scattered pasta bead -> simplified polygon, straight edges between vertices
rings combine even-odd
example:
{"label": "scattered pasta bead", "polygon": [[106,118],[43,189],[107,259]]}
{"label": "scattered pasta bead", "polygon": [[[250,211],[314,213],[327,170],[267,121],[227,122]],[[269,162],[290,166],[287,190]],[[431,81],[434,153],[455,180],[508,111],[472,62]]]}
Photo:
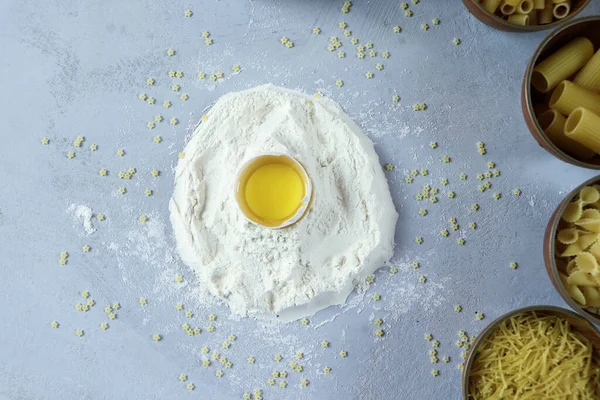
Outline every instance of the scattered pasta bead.
{"label": "scattered pasta bead", "polygon": [[282,358],[281,354],[276,354],[273,358],[274,361],[279,362],[283,359]]}
{"label": "scattered pasta bead", "polygon": [[512,270],[513,268],[513,270],[518,268],[518,266],[517,262],[511,262],[510,265],[509,265]]}
{"label": "scattered pasta bead", "polygon": [[156,342],[160,341],[162,338],[163,337],[159,334],[153,334],[152,337],[152,339]]}
{"label": "scattered pasta bead", "polygon": [[184,75],[182,71],[176,71],[175,73],[175,77],[180,78],[182,78]]}
{"label": "scattered pasta bead", "polygon": [[460,246],[464,246],[466,243],[465,239],[461,238],[459,238],[458,240],[457,238],[457,242]]}
{"label": "scattered pasta bead", "polygon": [[207,31],[203,31],[201,35],[204,38],[209,38],[211,34],[209,34],[211,33]]}
{"label": "scattered pasta bead", "polygon": [[433,349],[429,349],[428,354],[431,356],[437,356],[438,352],[435,348],[431,348]]}
{"label": "scattered pasta bead", "polygon": [[250,393],[249,392],[245,392],[244,394],[243,392],[242,398],[245,400],[251,400],[251,398],[252,398]]}
{"label": "scattered pasta bead", "polygon": [[423,238],[421,237],[416,237],[415,242],[420,245],[421,244],[423,243]]}
{"label": "scattered pasta bead", "polygon": [[444,363],[449,363],[451,360],[450,356],[447,356],[447,355],[442,358],[442,359]]}
{"label": "scattered pasta bead", "polygon": [[405,178],[405,182],[409,184],[413,182],[413,178],[409,176],[408,176],[406,177]]}
{"label": "scattered pasta bead", "polygon": [[373,293],[372,298],[374,301],[378,301],[381,300],[381,295],[379,294],[374,294]]}
{"label": "scattered pasta bead", "polygon": [[80,337],[84,336],[85,333],[84,332],[82,329],[77,329],[75,333],[78,337]]}
{"label": "scattered pasta bead", "polygon": [[372,275],[366,277],[365,282],[369,285],[373,283],[374,283],[375,279],[376,278]]}
{"label": "scattered pasta bead", "polygon": [[331,368],[327,366],[323,368],[323,373],[325,374],[329,374],[331,372]]}
{"label": "scattered pasta bead", "polygon": [[139,100],[146,101],[147,97],[147,95],[143,93],[141,94],[139,94],[138,97]]}
{"label": "scattered pasta bead", "polygon": [[347,28],[347,24],[344,22],[340,22],[339,24],[339,28],[341,29],[345,29]]}
{"label": "scattered pasta bead", "polygon": [[267,384],[271,386],[273,386],[275,384],[275,380],[272,378],[268,378],[267,380]]}
{"label": "scattered pasta bead", "polygon": [[426,216],[428,213],[429,212],[425,209],[420,209],[419,214],[422,216]]}
{"label": "scattered pasta bead", "polygon": [[419,283],[423,283],[422,284],[426,283],[427,279],[425,276],[420,276],[418,279]]}
{"label": "scattered pasta bead", "polygon": [[[206,38],[204,41],[205,45],[208,45],[209,46],[213,44],[213,40],[209,38]],[[287,43],[292,43],[290,42],[289,42]]]}
{"label": "scattered pasta bead", "polygon": [[478,211],[480,207],[479,206],[479,205],[475,203],[476,204],[472,204],[471,207],[471,209],[474,211]]}
{"label": "scattered pasta bead", "polygon": [[436,348],[438,348],[440,346],[440,342],[438,340],[434,340],[432,343],[432,346]]}
{"label": "scattered pasta bead", "polygon": [[287,376],[287,372],[285,371],[281,371],[280,373],[280,377],[282,378],[286,378]]}
{"label": "scattered pasta bead", "polygon": [[193,313],[193,312],[188,310],[185,314],[187,318],[192,318],[194,314]]}
{"label": "scattered pasta bead", "polygon": [[470,229],[475,229],[477,228],[477,224],[475,222],[471,222],[469,225]]}
{"label": "scattered pasta bead", "polygon": [[282,381],[279,382],[279,387],[282,388],[282,389],[287,387],[287,383],[286,382],[282,380]]}
{"label": "scattered pasta bead", "polygon": [[515,196],[520,196],[521,194],[521,190],[519,189],[513,189],[512,194]]}
{"label": "scattered pasta bead", "polygon": [[217,377],[221,377],[225,374],[224,373],[221,369],[217,369],[215,373],[215,374]]}
{"label": "scattered pasta bead", "polygon": [[173,70],[169,70],[168,75],[170,77],[175,77],[176,73],[177,72]]}
{"label": "scattered pasta bead", "polygon": [[400,4],[400,7],[404,10],[408,9],[409,6],[408,3],[403,2],[403,3]]}
{"label": "scattered pasta bead", "polygon": [[169,101],[164,101],[163,104],[164,107],[167,108],[171,107],[171,102]]}
{"label": "scattered pasta bead", "polygon": [[178,120],[175,118],[171,118],[169,122],[170,122],[171,126],[172,124],[173,126],[178,124]]}
{"label": "scattered pasta bead", "polygon": [[172,85],[171,89],[176,92],[180,91],[180,86],[178,85]]}
{"label": "scattered pasta bead", "polygon": [[140,305],[147,305],[147,299],[144,297],[140,297],[139,302]]}
{"label": "scattered pasta bead", "polygon": [[342,51],[340,51],[337,53],[339,58],[345,58],[345,53]]}
{"label": "scattered pasta bead", "polygon": [[397,102],[396,103],[400,101],[400,96],[396,94],[397,95],[393,95],[392,98],[393,102]]}
{"label": "scattered pasta bead", "polygon": [[336,86],[341,87],[345,84],[344,83],[342,80],[336,80]]}
{"label": "scattered pasta bead", "polygon": [[387,171],[392,171],[394,169],[394,165],[390,163],[386,163],[385,166],[384,166]]}
{"label": "scattered pasta bead", "polygon": [[50,324],[51,328],[56,329],[61,325],[58,322],[54,320],[55,321],[51,321]]}
{"label": "scattered pasta bead", "polygon": [[493,195],[494,199],[499,200],[501,197],[501,193],[494,193]]}
{"label": "scattered pasta bead", "polygon": [[434,368],[431,372],[432,376],[436,377],[439,376],[439,370],[435,369]]}
{"label": "scattered pasta bead", "polygon": [[430,361],[433,365],[434,364],[438,363],[439,359],[438,360],[437,356],[430,356]]}
{"label": "scattered pasta bead", "polygon": [[[377,54],[375,50],[370,50],[369,52],[369,56],[371,57],[375,57]],[[383,69],[383,65],[381,65],[381,69],[378,70],[382,70]]]}
{"label": "scattered pasta bead", "polygon": [[175,278],[175,282],[180,283],[184,282],[183,281],[183,277],[181,275],[177,274],[176,274]]}
{"label": "scattered pasta bead", "polygon": [[86,244],[87,245],[82,246],[82,251],[88,253],[86,252],[90,252],[91,251],[91,247],[90,246]]}
{"label": "scattered pasta bead", "polygon": [[74,156],[76,156],[74,151],[69,151],[66,156],[68,159],[72,159],[76,157]]}
{"label": "scattered pasta bead", "polygon": [[321,347],[324,348],[328,348],[329,346],[329,342],[325,340],[321,341]]}
{"label": "scattered pasta bead", "polygon": [[476,312],[476,319],[479,320],[483,320],[485,316],[484,315],[484,314],[480,312]]}
{"label": "scattered pasta bead", "polygon": [[139,221],[142,222],[146,222],[148,221],[148,217],[145,215],[140,215],[138,218]]}
{"label": "scattered pasta bead", "polygon": [[421,29],[427,31],[429,29],[429,25],[425,23],[424,22],[421,26]]}
{"label": "scattered pasta bead", "polygon": [[454,199],[455,197],[455,192],[451,191],[449,192],[448,192],[447,196],[449,197],[447,198]]}
{"label": "scattered pasta bead", "polygon": [[353,33],[349,30],[345,30],[343,34],[344,34],[345,37],[350,37],[352,34]]}
{"label": "scattered pasta bead", "polygon": [[424,336],[425,340],[430,341],[433,339],[433,335],[430,333],[426,333]]}
{"label": "scattered pasta bead", "polygon": [[306,318],[302,318],[300,322],[301,322],[301,324],[306,326],[309,325],[310,321]]}
{"label": "scattered pasta bead", "polygon": [[457,312],[461,312],[462,310],[462,306],[458,305],[455,305],[454,307],[454,311]]}
{"label": "scattered pasta bead", "polygon": [[405,16],[407,17],[411,17],[413,16],[413,12],[411,10],[407,10],[406,12],[405,10]]}
{"label": "scattered pasta bead", "polygon": [[189,95],[184,93],[184,95],[183,93],[180,97],[181,100],[186,101],[189,99]]}
{"label": "scattered pasta bead", "polygon": [[411,264],[414,269],[416,269],[420,268],[420,263],[417,261],[413,261]]}
{"label": "scattered pasta bead", "polygon": [[458,46],[461,42],[461,40],[460,39],[455,37],[453,40],[453,44]]}
{"label": "scattered pasta bead", "polygon": [[421,169],[419,173],[420,173],[421,176],[427,176],[429,172],[427,169]]}
{"label": "scattered pasta bead", "polygon": [[147,103],[152,105],[155,104],[155,99],[152,97],[148,97],[146,101]]}
{"label": "scattered pasta bead", "polygon": [[367,72],[365,75],[367,79],[372,79],[374,75],[372,72]]}
{"label": "scattered pasta bead", "polygon": [[312,30],[312,33],[315,34],[320,34],[321,30],[320,28],[316,27],[315,26]]}
{"label": "scattered pasta bead", "polygon": [[252,357],[248,357],[247,359],[247,363],[250,364],[254,364],[256,360],[255,359],[255,358],[251,356]]}
{"label": "scattered pasta bead", "polygon": [[432,22],[434,25],[438,25],[440,24],[440,20],[438,18],[434,18],[432,21]]}
{"label": "scattered pasta bead", "polygon": [[449,235],[449,231],[446,229],[441,229],[440,232],[441,236],[446,237],[450,236]]}
{"label": "scattered pasta bead", "polygon": [[157,143],[157,144],[162,142],[162,137],[160,136],[155,136],[153,139],[154,142]]}
{"label": "scattered pasta bead", "polygon": [[448,156],[444,156],[443,155],[442,160],[444,163],[448,163],[451,162],[451,158]]}
{"label": "scattered pasta bead", "polygon": [[170,48],[167,51],[167,55],[170,56],[174,56],[176,52],[175,51],[174,49]]}

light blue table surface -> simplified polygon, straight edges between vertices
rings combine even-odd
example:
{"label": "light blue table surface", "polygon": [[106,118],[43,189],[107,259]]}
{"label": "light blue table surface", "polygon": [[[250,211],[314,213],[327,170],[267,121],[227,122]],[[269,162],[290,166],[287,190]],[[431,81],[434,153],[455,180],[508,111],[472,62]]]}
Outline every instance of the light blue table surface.
{"label": "light blue table surface", "polygon": [[[415,16],[406,18],[397,1],[355,1],[350,14],[341,14],[342,1],[211,0],[205,1],[138,1],[0,0],[0,298],[0,399],[240,399],[244,391],[262,388],[266,399],[460,399],[460,351],[454,346],[459,328],[475,336],[494,318],[514,308],[535,304],[566,305],[550,284],[542,262],[542,235],[551,212],[564,195],[595,172],[567,165],[542,150],[529,135],[520,110],[520,82],[530,55],[547,32],[520,34],[496,32],[470,16],[460,1],[425,0],[409,6]],[[382,163],[394,163],[396,170],[386,173],[398,213],[394,263],[400,271],[393,276],[384,267],[367,293],[352,294],[346,307],[331,307],[310,318],[311,325],[273,325],[254,320],[231,318],[226,306],[201,304],[196,300],[195,277],[177,257],[167,211],[177,157],[204,111],[222,94],[267,83],[319,93],[337,100],[374,142]],[[217,350],[235,364],[222,378],[215,377],[216,365],[201,367],[201,346]],[[373,42],[378,57],[361,60],[337,24],[343,20],[361,43]],[[95,231],[89,235],[70,209],[81,204],[107,216],[106,221],[91,220]],[[478,193],[476,174],[487,171],[487,161],[494,161],[501,172],[490,191]],[[453,357],[449,364],[430,365],[426,332],[441,340],[439,354]],[[413,198],[427,182],[441,189],[438,204],[420,204]],[[174,308],[179,301],[195,314],[188,323],[205,331],[191,338],[179,327],[188,319]],[[288,370],[288,388],[268,387],[267,378],[275,371]],[[97,303],[88,313],[74,310],[85,289]],[[151,131],[145,125],[158,114],[181,121],[176,127],[164,122]],[[341,38],[346,59],[326,50],[330,36]],[[427,168],[430,174],[406,185],[403,179],[411,168]],[[462,227],[445,240],[438,233],[455,216]],[[305,353],[302,374],[287,367],[297,350]],[[200,72],[226,74],[217,84],[195,77]],[[118,179],[117,172],[133,166],[138,170],[130,182]],[[108,320],[103,308],[120,301],[116,321]],[[375,338],[374,318],[384,318],[385,338]],[[185,103],[170,87],[177,80],[190,99]],[[186,373],[197,389],[189,392],[177,376]],[[209,313],[217,314],[216,332],[206,332]],[[220,346],[230,333],[239,337],[227,351]],[[600,14],[600,4],[594,1],[581,15]],[[140,92],[157,99],[153,106],[137,99]],[[206,46],[200,32],[209,30],[215,44]],[[477,154],[476,141],[486,142],[487,156]],[[60,251],[69,251],[68,265],[58,265]],[[280,45],[282,35],[294,40],[293,50]],[[168,78],[168,69],[184,71],[183,79]],[[86,138],[81,149],[71,145],[79,134]],[[426,102],[427,111],[413,112],[411,105]],[[151,218],[145,225],[136,219],[143,213]],[[486,314],[482,322],[473,318],[476,310]],[[240,74],[231,74],[234,63],[243,67]],[[182,285],[173,282],[176,273],[185,277]],[[311,382],[305,389],[298,384],[303,376]],[[409,265],[414,259],[422,264],[417,272]],[[381,293],[382,301],[372,302],[370,294]],[[513,188],[522,189],[521,198],[510,195]],[[472,203],[481,204],[478,214],[469,210]],[[156,332],[164,337],[158,344],[150,337]],[[458,237],[467,239],[464,248],[455,244]],[[249,355],[257,357],[255,366],[245,362]],[[108,178],[97,174],[102,167],[110,171]],[[385,49],[392,54],[387,61],[379,55]],[[444,194],[450,189],[457,193],[452,201]],[[277,352],[285,358],[279,364],[272,359]],[[418,215],[420,207],[429,209],[426,218]],[[141,295],[148,298],[147,306],[137,304]],[[453,312],[455,303],[464,306],[461,314]],[[149,172],[155,167],[162,172],[156,179]],[[467,181],[458,181],[461,171],[470,175]],[[453,158],[450,164],[440,162],[444,154]],[[329,349],[319,347],[323,339],[332,343]],[[153,144],[154,135],[162,135],[163,143]],[[448,188],[439,184],[441,177],[449,178]],[[57,330],[48,326],[53,319],[61,324]],[[177,50],[174,57],[165,55],[168,47]],[[398,104],[391,102],[395,92],[402,97]],[[167,99],[174,103],[168,110],[161,105]],[[434,140],[440,144],[435,151],[427,146]],[[419,275],[427,276],[427,284],[418,284]],[[154,196],[144,196],[144,188],[152,188]],[[111,326],[104,332],[99,327],[104,320]],[[311,34],[313,26],[323,29],[320,35]],[[126,195],[116,193],[119,186],[127,187]],[[503,193],[500,201],[492,199],[493,192]],[[519,262],[518,270],[508,268],[511,261]],[[342,348],[348,351],[347,359],[337,355]],[[344,87],[335,87],[336,78],[344,80]],[[440,369],[439,377],[431,377],[432,368]],[[420,30],[421,23],[430,23],[429,31]],[[84,329],[84,337],[76,337],[75,329]],[[477,230],[468,230],[468,223],[477,222]],[[417,235],[426,241],[420,246],[414,242]],[[148,76],[156,80],[154,87],[146,84]],[[364,78],[367,71],[376,73],[372,80]],[[322,373],[325,366],[333,368],[329,376]],[[394,25],[402,26],[402,33],[393,33]],[[123,147],[126,156],[115,155]],[[73,149],[75,159],[65,157]],[[463,42],[453,46],[455,36]]]}

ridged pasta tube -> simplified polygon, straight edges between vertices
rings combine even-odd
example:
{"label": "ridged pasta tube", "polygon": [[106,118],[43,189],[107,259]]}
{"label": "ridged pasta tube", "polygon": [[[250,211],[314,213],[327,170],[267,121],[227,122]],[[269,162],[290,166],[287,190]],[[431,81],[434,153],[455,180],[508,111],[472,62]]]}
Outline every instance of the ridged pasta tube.
{"label": "ridged pasta tube", "polygon": [[539,116],[538,121],[547,137],[559,148],[565,152],[581,160],[587,160],[592,158],[596,153],[583,145],[567,137],[564,133],[566,118],[555,110],[547,110]]}
{"label": "ridged pasta tube", "polygon": [[532,75],[531,82],[535,89],[543,93],[546,93],[553,89],[561,82],[578,71],[592,58],[594,51],[594,47],[591,41],[584,37],[578,37],[567,44],[535,66]]}
{"label": "ridged pasta tube", "polygon": [[597,153],[600,153],[600,116],[599,116],[590,110],[582,107],[578,107],[572,112],[567,119],[565,126],[565,135],[593,150]]}
{"label": "ridged pasta tube", "polygon": [[508,21],[512,23],[513,24],[518,25],[525,26],[529,24],[529,15],[525,14],[513,14],[508,17]]}
{"label": "ridged pasta tube", "polygon": [[558,3],[554,4],[553,9],[553,16],[557,19],[562,19],[568,16],[570,12],[571,6],[571,5],[570,1],[563,1]]}
{"label": "ridged pasta tube", "polygon": [[584,88],[597,93],[600,93],[600,49],[595,54],[585,65],[576,76],[573,82]]}
{"label": "ridged pasta tube", "polygon": [[539,24],[547,24],[552,22],[553,20],[553,5],[550,3],[546,2],[544,7],[541,11],[540,9],[538,19]]}
{"label": "ridged pasta tube", "polygon": [[492,14],[494,14],[501,2],[501,0],[483,0],[481,3],[482,7],[487,11]]}
{"label": "ridged pasta tube", "polygon": [[600,94],[595,93],[585,89],[569,81],[562,81],[556,88],[552,94],[549,101],[549,106],[567,117],[576,107],[583,107],[589,109],[595,113],[600,114]]}
{"label": "ridged pasta tube", "polygon": [[516,12],[520,14],[528,14],[533,10],[534,6],[534,5],[532,0],[522,0],[518,5],[516,9]]}

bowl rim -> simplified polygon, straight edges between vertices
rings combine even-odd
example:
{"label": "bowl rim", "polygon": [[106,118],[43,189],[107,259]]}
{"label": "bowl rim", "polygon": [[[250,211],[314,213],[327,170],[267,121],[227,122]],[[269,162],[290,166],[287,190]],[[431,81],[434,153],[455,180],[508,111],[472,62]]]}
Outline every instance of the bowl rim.
{"label": "bowl rim", "polygon": [[561,217],[566,207],[582,188],[600,181],[600,174],[587,180],[576,187],[566,196],[564,198],[555,210],[554,214],[556,217],[552,224],[549,234],[549,248],[548,246],[549,257],[551,264],[551,272],[547,271],[548,273],[553,275],[553,281],[557,284],[553,287],[559,286],[558,292],[565,301],[574,311],[594,324],[600,325],[600,315],[589,313],[574,300],[570,297],[558,275],[558,269],[556,263],[555,249],[556,245],[556,236]]}
{"label": "bowl rim", "polygon": [[583,168],[600,170],[600,164],[593,164],[582,161],[566,153],[554,144],[546,135],[540,125],[533,109],[532,94],[532,87],[531,83],[532,73],[540,54],[546,47],[549,42],[560,33],[567,29],[579,24],[594,21],[600,22],[600,15],[594,15],[573,20],[561,27],[550,32],[540,43],[536,48],[529,62],[525,71],[524,90],[525,102],[529,116],[539,136],[546,146],[551,148],[562,156],[564,160],[568,160],[568,162]]}
{"label": "bowl rim", "polygon": [[579,14],[582,10],[588,6],[591,0],[584,0],[580,7],[565,18],[555,21],[549,24],[537,25],[526,25],[524,26],[511,23],[504,19],[484,9],[480,2],[473,0],[467,0],[480,10],[482,12],[491,17],[505,28],[522,32],[536,32],[549,29],[553,29],[565,23],[571,23],[573,18]]}
{"label": "bowl rim", "polygon": [[532,305],[515,309],[505,313],[494,320],[484,328],[482,332],[478,335],[468,351],[468,355],[465,361],[462,376],[462,384],[463,400],[469,400],[468,386],[469,380],[469,374],[479,346],[495,329],[498,325],[508,318],[525,312],[538,311],[540,312],[549,311],[566,314],[579,320],[583,323],[586,324],[600,337],[600,329],[587,319],[571,310],[557,306],[551,305]]}

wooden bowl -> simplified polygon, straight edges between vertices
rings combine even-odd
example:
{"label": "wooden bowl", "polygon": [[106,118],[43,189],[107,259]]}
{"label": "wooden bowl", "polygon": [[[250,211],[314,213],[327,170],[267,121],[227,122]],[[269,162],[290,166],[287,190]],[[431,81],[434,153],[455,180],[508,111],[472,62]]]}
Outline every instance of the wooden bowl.
{"label": "wooden bowl", "polygon": [[531,80],[533,68],[538,61],[545,58],[577,36],[584,35],[592,41],[595,49],[600,48],[600,16],[594,16],[575,20],[557,30],[552,32],[540,43],[528,65],[522,82],[521,101],[522,109],[526,123],[530,132],[540,146],[558,158],[573,165],[591,169],[600,169],[600,157],[596,156],[590,160],[580,160],[566,153],[553,144],[543,131],[536,114],[540,112],[543,104],[548,102],[550,93],[542,94],[532,89]]}
{"label": "wooden bowl", "polygon": [[584,309],[574,300],[569,295],[563,285],[559,277],[556,263],[555,252],[556,234],[561,217],[566,207],[579,192],[583,187],[594,184],[600,183],[600,176],[596,176],[583,183],[570,192],[557,207],[551,217],[546,228],[543,243],[543,252],[544,260],[547,272],[555,288],[572,309],[597,325],[600,325],[600,315],[591,313]]}
{"label": "wooden bowl", "polygon": [[558,307],[545,305],[531,306],[518,309],[509,312],[501,316],[488,325],[478,336],[469,349],[462,376],[463,400],[470,400],[468,391],[469,383],[469,375],[478,349],[480,345],[492,332],[497,326],[505,320],[521,313],[534,311],[540,315],[552,315],[560,317],[569,322],[572,328],[590,341],[596,351],[596,357],[600,357],[600,331],[584,318],[569,310]]}
{"label": "wooden bowl", "polygon": [[571,0],[571,12],[566,18],[542,25],[530,25],[526,26],[516,25],[495,15],[490,13],[482,7],[478,0],[463,0],[464,4],[471,14],[484,23],[493,28],[505,31],[516,32],[532,32],[539,31],[556,27],[571,19],[589,4],[590,0]]}

